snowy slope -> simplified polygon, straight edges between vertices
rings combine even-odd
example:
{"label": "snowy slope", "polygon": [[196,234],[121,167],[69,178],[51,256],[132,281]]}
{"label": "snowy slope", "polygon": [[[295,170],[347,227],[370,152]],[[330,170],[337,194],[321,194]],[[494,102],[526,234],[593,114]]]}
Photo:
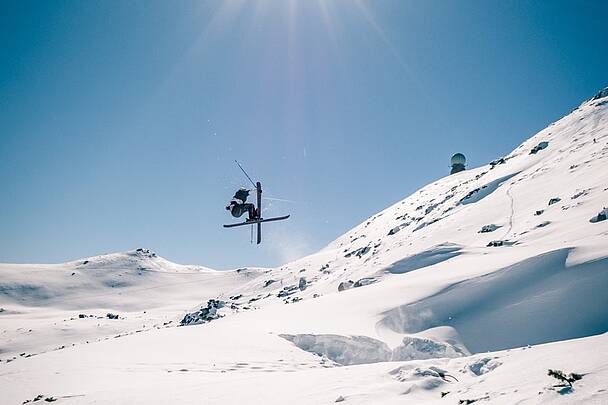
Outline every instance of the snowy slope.
{"label": "snowy slope", "polygon": [[[96,256],[62,264],[48,265],[0,264],[0,314],[3,324],[14,326],[3,328],[0,343],[0,358],[8,360],[19,354],[30,355],[78,343],[93,341],[129,331],[140,331],[160,326],[174,324],[176,315],[188,310],[195,302],[216,296],[217,291],[227,291],[252,277],[252,272],[219,272],[199,266],[184,266],[171,263],[147,249],[138,249],[128,252]],[[108,319],[108,313],[119,315],[119,319]],[[126,311],[130,316],[123,316]]]}
{"label": "snowy slope", "polygon": [[[608,88],[503,157],[487,165],[440,179],[365,221],[317,253],[274,269],[249,268],[220,273],[203,267],[175,265],[146,250],[99,256],[57,265],[0,265],[0,379],[1,403],[21,403],[42,394],[70,403],[332,403],[341,398],[348,403],[483,403],[608,403],[608,295],[608,223],[597,216],[608,204]],[[224,317],[196,326],[175,327],[186,313],[205,306],[212,297],[225,303],[218,313]],[[571,389],[553,388],[548,368],[585,374]],[[106,318],[108,312],[119,314],[119,319]]]}

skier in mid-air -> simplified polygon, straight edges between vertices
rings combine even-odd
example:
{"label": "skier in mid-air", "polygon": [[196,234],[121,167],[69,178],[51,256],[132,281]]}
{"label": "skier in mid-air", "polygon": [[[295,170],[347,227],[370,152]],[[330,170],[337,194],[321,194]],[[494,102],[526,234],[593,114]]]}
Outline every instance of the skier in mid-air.
{"label": "skier in mid-air", "polygon": [[[288,219],[290,214],[276,217],[266,218],[261,218],[262,206],[262,187],[260,182],[254,183],[244,170],[243,171],[254,186],[256,192],[257,204],[249,203],[246,202],[250,192],[250,190],[242,187],[238,190],[225,208],[229,211],[233,217],[241,217],[244,213],[248,213],[247,219],[243,222],[223,225],[224,228],[230,228],[257,224],[257,244],[261,244],[261,233],[262,223],[269,222],[280,221]],[[252,227],[252,243],[253,241],[253,233],[254,227]]]}
{"label": "skier in mid-air", "polygon": [[256,218],[256,212],[255,207],[253,203],[247,203],[246,201],[249,195],[250,190],[241,187],[235,194],[229,203],[226,207],[226,210],[230,211],[230,212],[233,217],[241,217],[246,211],[248,214],[248,220],[252,220]]}

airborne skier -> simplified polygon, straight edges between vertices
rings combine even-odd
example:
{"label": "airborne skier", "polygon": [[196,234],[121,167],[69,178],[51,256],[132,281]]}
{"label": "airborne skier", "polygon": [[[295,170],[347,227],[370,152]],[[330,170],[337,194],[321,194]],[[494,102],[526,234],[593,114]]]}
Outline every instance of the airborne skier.
{"label": "airborne skier", "polygon": [[256,204],[246,202],[250,192],[250,190],[241,187],[235,194],[229,203],[225,208],[229,211],[233,217],[240,217],[246,212],[248,213],[248,217],[243,223],[229,224],[223,224],[224,228],[230,228],[256,224],[257,226],[257,244],[261,244],[261,223],[266,222],[281,221],[289,218],[291,215],[287,215],[270,218],[261,218],[262,208],[262,187],[260,182],[254,183],[251,178],[237,161],[235,161],[241,170],[254,186],[256,191],[257,207],[256,209]]}

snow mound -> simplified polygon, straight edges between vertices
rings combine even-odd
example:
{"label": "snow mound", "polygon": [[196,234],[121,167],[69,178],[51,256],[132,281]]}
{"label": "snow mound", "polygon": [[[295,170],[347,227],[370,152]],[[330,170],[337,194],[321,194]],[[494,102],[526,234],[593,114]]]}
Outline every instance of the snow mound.
{"label": "snow mound", "polygon": [[327,334],[316,335],[312,334],[299,334],[295,335],[281,334],[280,336],[289,341],[301,349],[329,359],[340,365],[346,365],[365,364],[390,361],[401,361],[440,358],[453,358],[467,355],[461,349],[448,343],[435,341],[429,338],[424,338],[409,336],[403,338],[402,344],[392,349],[383,341],[365,336],[346,336]]}
{"label": "snow mound", "polygon": [[489,351],[574,338],[607,332],[608,328],[608,296],[604,293],[608,282],[608,259],[601,259],[572,266],[565,265],[571,249],[562,249],[524,260],[516,264],[492,273],[454,284],[433,295],[413,303],[404,305],[386,312],[379,324],[399,333],[417,333],[434,327],[446,325],[454,327],[459,333],[465,346],[472,352]]}
{"label": "snow mound", "polygon": [[410,394],[419,389],[426,390],[432,390],[445,384],[457,381],[456,377],[452,376],[448,371],[436,366],[422,367],[411,365],[406,365],[390,371],[389,375],[393,376],[397,381],[409,383],[408,387],[405,392],[405,394]]}
{"label": "snow mound", "polygon": [[393,274],[401,274],[437,264],[458,256],[460,253],[461,247],[457,245],[445,243],[431,248],[400,260],[387,267],[386,271]]}
{"label": "snow mound", "polygon": [[492,371],[498,367],[502,364],[496,357],[483,357],[471,363],[466,366],[465,370],[471,373],[476,376],[480,376],[487,373]]}
{"label": "snow mound", "polygon": [[454,358],[464,356],[468,354],[460,348],[445,341],[443,342],[436,341],[429,338],[413,337],[403,337],[403,343],[392,351],[392,359],[401,361],[406,360],[420,360],[436,358]]}
{"label": "snow mound", "polygon": [[391,357],[391,351],[386,343],[379,340],[363,336],[344,336],[328,334],[321,335],[307,334],[299,334],[295,335],[285,334],[280,334],[281,337],[291,342],[302,350],[313,353],[319,356],[326,357],[340,365],[366,364],[379,362],[390,361]]}
{"label": "snow mound", "polygon": [[460,200],[460,204],[464,205],[477,203],[478,202],[495,192],[497,189],[510,179],[520,173],[511,173],[505,176],[499,178],[472,190],[467,194]]}

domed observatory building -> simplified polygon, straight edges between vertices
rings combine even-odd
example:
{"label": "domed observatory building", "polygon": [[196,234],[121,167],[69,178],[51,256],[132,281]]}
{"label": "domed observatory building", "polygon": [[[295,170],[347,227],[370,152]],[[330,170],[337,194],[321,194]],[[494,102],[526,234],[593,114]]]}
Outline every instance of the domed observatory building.
{"label": "domed observatory building", "polygon": [[454,174],[465,170],[466,163],[466,159],[464,155],[461,153],[457,153],[452,156],[451,161],[451,170],[450,174]]}

